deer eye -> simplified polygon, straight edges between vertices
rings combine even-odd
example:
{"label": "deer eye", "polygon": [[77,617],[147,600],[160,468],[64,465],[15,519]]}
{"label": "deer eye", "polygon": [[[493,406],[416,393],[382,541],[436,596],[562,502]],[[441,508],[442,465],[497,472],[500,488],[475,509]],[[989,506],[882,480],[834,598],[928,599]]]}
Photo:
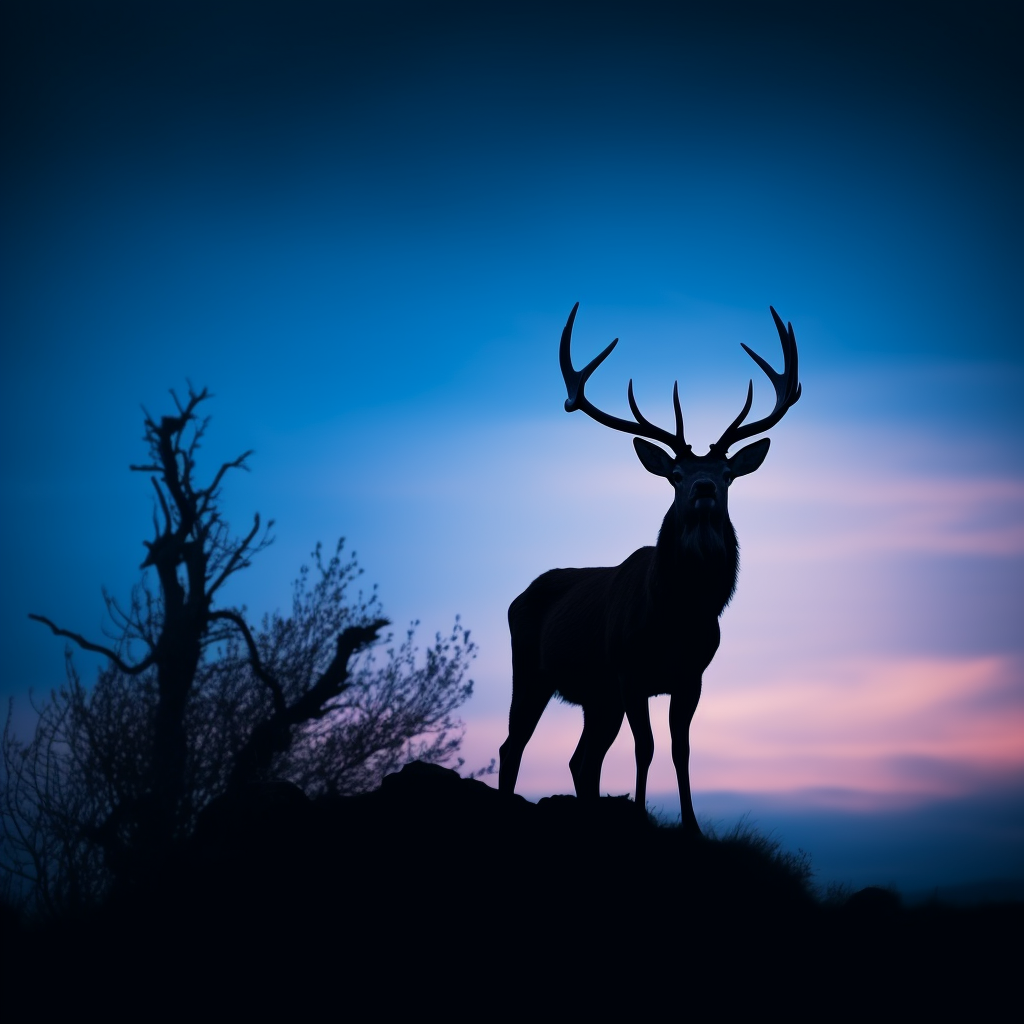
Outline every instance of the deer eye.
{"label": "deer eye", "polygon": [[680,469],[676,468],[672,472],[670,478],[674,484],[678,484],[683,481],[684,475]]}
{"label": "deer eye", "polygon": [[728,471],[723,472],[723,480],[726,486],[730,485],[733,479],[732,474]]}

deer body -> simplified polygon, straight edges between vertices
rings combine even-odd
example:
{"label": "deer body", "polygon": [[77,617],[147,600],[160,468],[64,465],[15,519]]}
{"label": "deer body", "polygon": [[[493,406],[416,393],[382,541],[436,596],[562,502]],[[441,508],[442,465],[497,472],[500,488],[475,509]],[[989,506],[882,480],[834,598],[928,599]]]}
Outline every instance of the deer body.
{"label": "deer body", "polygon": [[799,398],[795,342],[773,310],[786,357],[786,371],[779,375],[752,353],[776,384],[777,402],[773,416],[741,428],[752,401],[752,384],[744,410],[705,456],[694,456],[685,442],[677,389],[674,393],[676,432],[672,435],[649,423],[638,412],[630,384],[628,395],[636,422],[621,420],[592,407],[582,394],[584,382],[615,345],[615,341],[580,373],[572,369],[568,351],[576,306],[562,336],[561,361],[569,395],[566,410],[581,408],[604,425],[658,439],[675,449],[675,458],[638,436],[633,444],[644,467],[672,483],[676,496],[665,517],[655,546],[641,548],[616,567],[554,569],[537,578],[508,608],[512,643],[513,689],[508,738],[501,748],[499,789],[513,793],[523,751],[552,695],[584,708],[584,732],[569,764],[579,798],[598,798],[603,759],[627,716],[634,736],[637,770],[636,803],[644,807],[647,776],[654,749],[648,703],[650,696],[671,693],[670,730],[684,826],[699,834],[689,789],[689,727],[700,698],[703,674],[720,645],[719,617],[735,590],[738,567],[738,543],[728,515],[728,490],[732,481],[759,468],[770,444],[765,438],[728,457],[725,452],[734,440],[768,428]]}

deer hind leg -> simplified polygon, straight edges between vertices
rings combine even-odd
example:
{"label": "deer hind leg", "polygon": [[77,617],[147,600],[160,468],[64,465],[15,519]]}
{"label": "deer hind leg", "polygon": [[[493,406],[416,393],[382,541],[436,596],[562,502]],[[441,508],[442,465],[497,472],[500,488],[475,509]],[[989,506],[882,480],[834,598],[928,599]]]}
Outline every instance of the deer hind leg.
{"label": "deer hind leg", "polygon": [[584,708],[584,729],[578,745],[570,761],[570,767],[577,795],[581,799],[599,799],[601,769],[608,750],[614,741],[621,727],[624,713],[620,706],[592,706]]}
{"label": "deer hind leg", "polygon": [[516,688],[514,682],[512,700],[509,716],[509,736],[499,749],[499,791],[511,796],[514,792],[524,750],[531,737],[549,701],[553,691],[523,687]]}
{"label": "deer hind leg", "polygon": [[649,701],[646,697],[638,697],[627,702],[626,713],[634,739],[636,766],[636,779],[635,802],[639,808],[646,809],[646,789],[649,770],[654,754],[654,740],[650,722]]}

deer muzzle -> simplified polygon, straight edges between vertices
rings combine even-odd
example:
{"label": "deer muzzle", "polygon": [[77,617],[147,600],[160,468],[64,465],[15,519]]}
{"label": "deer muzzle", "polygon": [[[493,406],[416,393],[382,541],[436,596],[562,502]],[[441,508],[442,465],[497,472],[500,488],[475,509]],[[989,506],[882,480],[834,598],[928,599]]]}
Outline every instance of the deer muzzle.
{"label": "deer muzzle", "polygon": [[694,509],[702,511],[711,511],[717,507],[717,487],[714,481],[707,479],[695,480],[690,489],[689,496],[689,502]]}

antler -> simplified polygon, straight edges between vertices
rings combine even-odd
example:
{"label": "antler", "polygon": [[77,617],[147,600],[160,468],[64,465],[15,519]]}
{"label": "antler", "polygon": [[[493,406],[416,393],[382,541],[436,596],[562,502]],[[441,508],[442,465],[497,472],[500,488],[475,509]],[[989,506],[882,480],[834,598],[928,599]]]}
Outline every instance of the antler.
{"label": "antler", "polygon": [[779,422],[786,412],[800,397],[802,389],[798,379],[798,356],[795,338],[791,322],[785,326],[773,306],[769,307],[781,340],[784,357],[784,367],[781,373],[776,372],[767,362],[745,344],[741,343],[743,348],[759,366],[772,382],[776,392],[776,404],[771,414],[752,423],[741,426],[752,405],[753,383],[749,383],[746,401],[738,417],[730,424],[717,442],[711,446],[711,451],[723,455],[736,442],[765,431]]}
{"label": "antler", "polygon": [[561,336],[559,355],[560,365],[568,396],[565,402],[565,411],[570,412],[579,409],[598,422],[611,428],[658,441],[669,446],[679,458],[690,454],[690,446],[685,442],[682,413],[678,393],[678,382],[674,384],[673,397],[676,430],[674,435],[649,422],[640,412],[634,397],[631,379],[628,385],[627,392],[629,404],[636,421],[632,422],[606,413],[591,404],[584,394],[585,383],[618,344],[618,337],[579,372],[572,367],[570,351],[572,329],[579,305],[578,301],[573,307]]}

